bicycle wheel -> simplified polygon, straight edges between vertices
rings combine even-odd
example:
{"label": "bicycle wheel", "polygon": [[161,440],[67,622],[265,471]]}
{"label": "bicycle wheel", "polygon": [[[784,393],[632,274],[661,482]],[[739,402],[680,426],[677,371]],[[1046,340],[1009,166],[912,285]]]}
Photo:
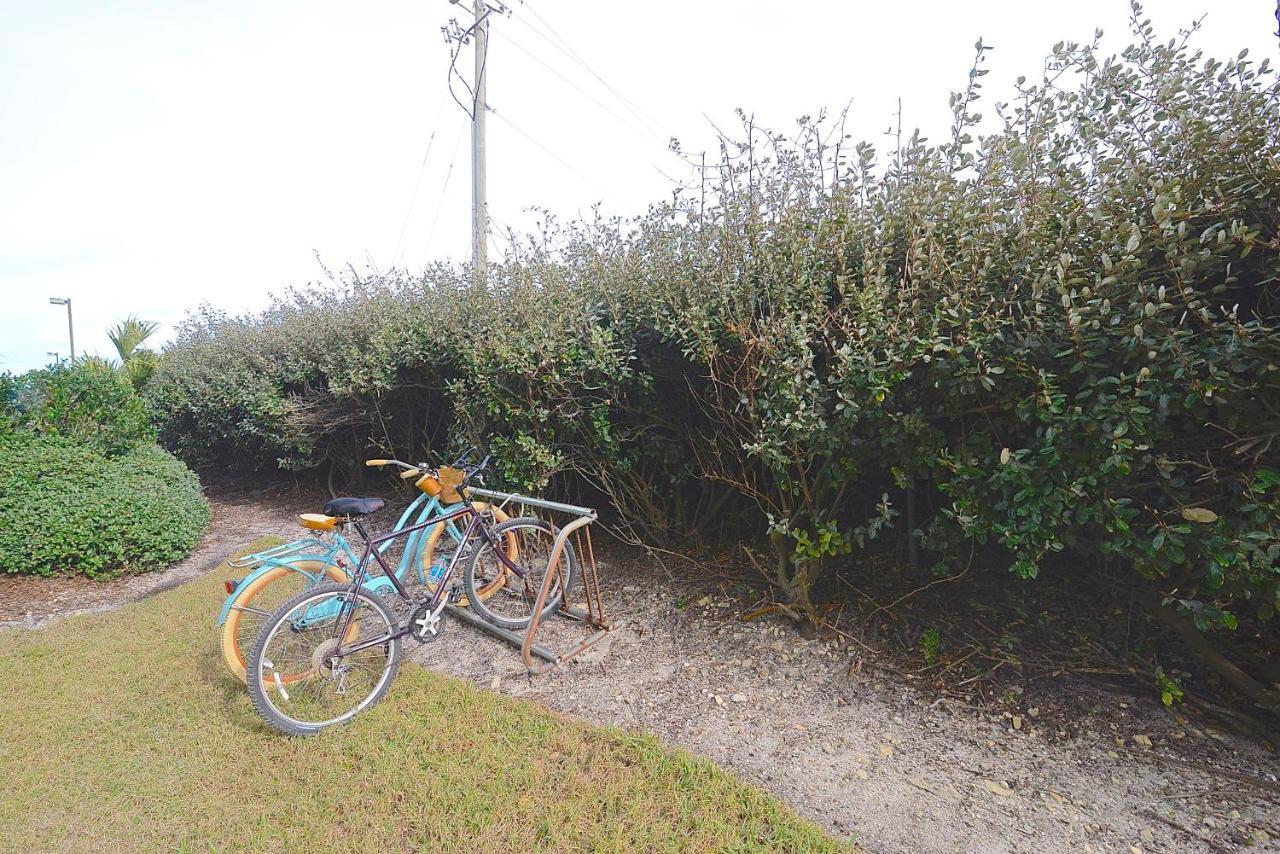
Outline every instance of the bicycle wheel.
{"label": "bicycle wheel", "polygon": [[[324,583],[300,593],[282,605],[263,626],[250,655],[247,686],[255,708],[270,725],[284,733],[297,736],[310,735],[347,720],[378,702],[388,689],[398,669],[401,652],[400,640],[387,639],[399,624],[379,596],[347,584]],[[347,655],[334,655],[337,649],[376,639],[386,640]],[[337,634],[346,614],[353,611],[346,635],[339,644]]]}
{"label": "bicycle wheel", "polygon": [[[566,542],[555,567],[548,567],[556,532],[547,522],[533,517],[520,517],[501,524],[492,531],[495,543],[502,544],[515,538],[517,550],[514,571],[503,564],[490,544],[482,542],[475,547],[463,575],[464,589],[476,612],[496,625],[510,629],[525,628],[531,621],[538,594],[549,569],[556,573],[542,612],[544,617],[559,606],[578,571],[577,559],[571,543]],[[486,599],[478,593],[502,575],[508,576],[502,586]]]}
{"label": "bicycle wheel", "polygon": [[221,627],[220,642],[224,663],[240,682],[245,680],[248,654],[264,622],[285,601],[315,583],[306,575],[291,568],[304,570],[314,576],[340,583],[348,580],[345,572],[337,567],[318,560],[307,560],[273,568],[237,590],[230,610]]}
{"label": "bicycle wheel", "polygon": [[[431,569],[437,555],[449,559],[445,553],[456,549],[457,541],[450,530],[450,524],[437,524],[432,528],[421,553],[422,577],[427,579],[426,586],[433,595],[437,585],[430,580]],[[509,515],[500,508],[483,502],[473,502],[472,506],[484,515],[487,521],[492,525],[500,524],[508,521]],[[499,590],[506,581],[506,574],[497,574],[477,590],[480,599],[487,599]],[[507,554],[514,563],[518,554],[518,542],[513,535],[507,542]],[[470,596],[466,595],[456,603],[461,607],[469,607]],[[455,520],[454,527],[465,529],[465,521]]]}

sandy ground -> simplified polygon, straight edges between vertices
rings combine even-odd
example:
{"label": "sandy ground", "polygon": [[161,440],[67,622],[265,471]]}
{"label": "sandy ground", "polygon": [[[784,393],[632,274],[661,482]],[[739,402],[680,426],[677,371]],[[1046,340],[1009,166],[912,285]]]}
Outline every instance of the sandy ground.
{"label": "sandy ground", "polygon": [[[516,650],[455,619],[440,642],[409,649],[427,667],[594,722],[653,732],[665,742],[708,757],[772,792],[837,836],[854,839],[871,852],[1136,851],[1280,851],[1280,761],[1255,743],[1169,714],[1150,700],[1079,680],[1054,687],[1091,695],[1089,715],[1066,722],[1033,707],[1016,714],[991,707],[973,708],[931,695],[872,651],[826,639],[806,641],[773,617],[744,623],[739,616],[751,603],[738,600],[717,581],[679,566],[676,580],[638,551],[607,548],[599,564],[609,616],[626,623],[585,660],[536,677],[525,674]],[[237,547],[263,534],[294,536],[296,513],[312,504],[297,497],[254,494],[216,499],[212,529],[192,557],[168,571],[100,584],[68,579],[0,579],[0,627],[35,627],[61,615],[109,609],[212,571]],[[552,647],[568,647],[583,635],[580,624],[553,619],[543,639]]]}
{"label": "sandy ground", "polygon": [[[600,565],[610,616],[626,622],[596,659],[533,677],[524,674],[517,651],[456,620],[446,639],[415,650],[415,658],[438,670],[599,723],[644,730],[735,770],[841,837],[854,838],[870,852],[1168,851],[1280,850],[1280,765],[1274,756],[1255,744],[1172,717],[1152,701],[1082,684],[1067,689],[1096,691],[1096,713],[1061,732],[1037,711],[1019,716],[932,699],[865,650],[824,639],[804,641],[789,627],[767,618],[744,624],[739,615],[751,604],[697,585],[697,578],[678,585],[640,553],[615,550]],[[546,640],[566,649],[582,636],[581,626],[557,619]],[[1214,768],[1235,769],[1272,782],[1271,789],[1217,773]]]}

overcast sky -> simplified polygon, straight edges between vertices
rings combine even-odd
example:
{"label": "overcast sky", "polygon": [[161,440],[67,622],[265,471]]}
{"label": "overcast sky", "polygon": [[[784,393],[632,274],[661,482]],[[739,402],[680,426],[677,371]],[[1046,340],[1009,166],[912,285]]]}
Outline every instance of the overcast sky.
{"label": "overcast sky", "polygon": [[[109,354],[105,328],[131,312],[160,323],[160,343],[189,309],[203,302],[234,312],[262,308],[272,290],[323,279],[316,253],[328,267],[422,268],[426,258],[465,258],[469,253],[470,160],[467,118],[445,88],[449,54],[439,28],[468,11],[443,0],[149,2],[69,0],[0,0],[0,370],[26,370],[67,352],[65,316],[49,296],[73,298],[78,350]],[[977,37],[990,44],[986,98],[1006,97],[1017,75],[1037,76],[1044,55],[1058,39],[1086,40],[1100,26],[1116,51],[1127,44],[1128,3],[1121,0],[958,2],[951,0],[752,2],[745,0],[647,0],[641,3],[513,0],[510,15],[495,20],[489,62],[489,205],[497,225],[526,227],[534,204],[571,218],[600,201],[609,212],[633,213],[671,192],[670,177],[689,178],[688,167],[664,149],[666,137],[678,136],[688,152],[713,147],[711,121],[728,128],[740,106],[771,127],[788,128],[797,116],[851,104],[849,129],[856,137],[881,141],[902,99],[905,126],[939,137],[949,124],[948,92],[963,86]],[[1248,48],[1257,59],[1276,54],[1275,0],[1152,0],[1146,10],[1166,37],[1204,15],[1200,46],[1218,56]],[[470,55],[459,66],[471,78]]]}

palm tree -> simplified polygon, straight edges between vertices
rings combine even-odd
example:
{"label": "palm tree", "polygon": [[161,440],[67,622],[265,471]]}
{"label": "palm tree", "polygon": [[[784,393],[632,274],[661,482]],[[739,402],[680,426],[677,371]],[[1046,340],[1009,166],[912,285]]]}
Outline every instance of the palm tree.
{"label": "palm tree", "polygon": [[140,390],[153,373],[158,363],[158,355],[142,345],[157,329],[158,323],[140,320],[136,315],[131,315],[108,331],[108,336],[115,347],[120,358],[120,369],[129,380],[136,390]]}

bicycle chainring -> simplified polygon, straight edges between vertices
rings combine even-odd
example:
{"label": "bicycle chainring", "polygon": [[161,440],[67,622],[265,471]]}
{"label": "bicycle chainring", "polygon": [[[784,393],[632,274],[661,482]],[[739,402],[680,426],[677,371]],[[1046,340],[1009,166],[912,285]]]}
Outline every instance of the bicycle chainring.
{"label": "bicycle chainring", "polygon": [[438,640],[444,632],[445,622],[443,610],[439,615],[433,615],[430,603],[426,602],[420,605],[413,611],[409,621],[411,637],[420,643],[428,643]]}

